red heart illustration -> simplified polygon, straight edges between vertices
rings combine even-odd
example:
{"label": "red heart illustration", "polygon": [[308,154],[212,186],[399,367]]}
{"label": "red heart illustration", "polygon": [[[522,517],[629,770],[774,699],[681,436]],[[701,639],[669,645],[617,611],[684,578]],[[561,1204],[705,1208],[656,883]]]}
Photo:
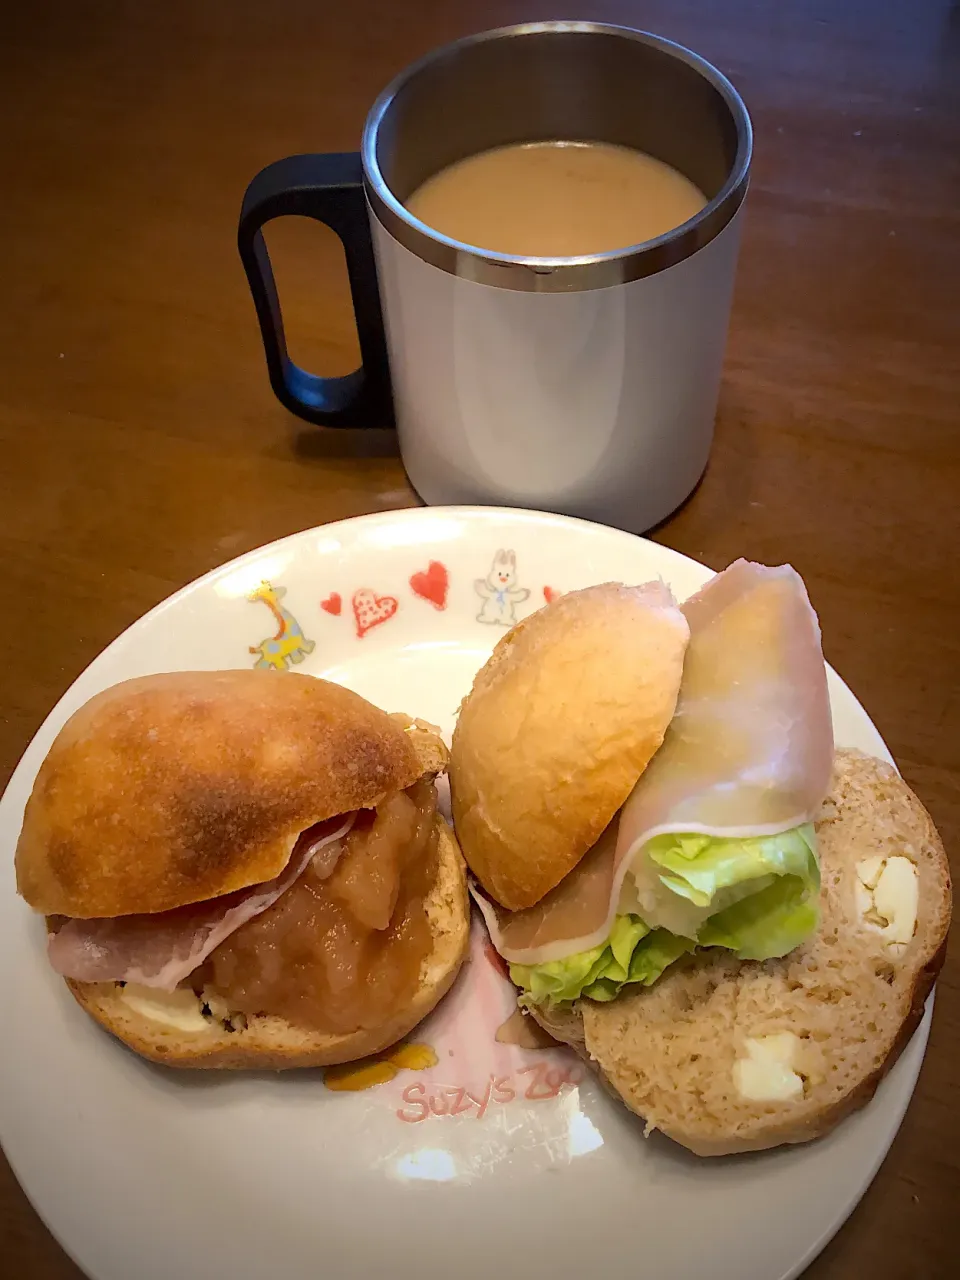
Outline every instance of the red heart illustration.
{"label": "red heart illustration", "polygon": [[390,596],[377,596],[375,592],[367,587],[354,592],[352,604],[358,638],[362,638],[368,631],[393,617],[398,607],[397,598]]}
{"label": "red heart illustration", "polygon": [[449,582],[449,576],[446,567],[440,562],[431,560],[426,571],[418,571],[411,576],[409,583],[414,594],[431,603],[436,609],[441,610],[445,609]]}
{"label": "red heart illustration", "polygon": [[548,586],[543,586],[543,595],[547,604],[549,604],[560,597],[563,593],[555,588]]}
{"label": "red heart illustration", "polygon": [[321,608],[328,613],[334,616],[340,616],[342,608],[342,600],[340,594],[336,592],[332,592],[327,598],[321,601]]}

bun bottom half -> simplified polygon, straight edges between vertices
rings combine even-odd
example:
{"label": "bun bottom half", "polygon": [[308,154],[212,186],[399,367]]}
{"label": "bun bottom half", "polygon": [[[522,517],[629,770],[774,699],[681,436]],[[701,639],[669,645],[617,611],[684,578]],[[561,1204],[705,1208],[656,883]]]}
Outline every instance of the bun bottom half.
{"label": "bun bottom half", "polygon": [[[717,947],[679,961],[652,987],[622,994],[608,1005],[582,1000],[570,1006],[530,1010],[542,1027],[584,1057],[610,1092],[654,1129],[701,1156],[732,1154],[809,1141],[830,1131],[847,1115],[867,1103],[916,1030],[945,955],[951,912],[951,880],[943,845],[926,810],[890,765],[855,751],[838,750],[832,787],[818,822],[822,882],[820,927],[815,937],[779,961],[742,962]],[[919,907],[914,936],[902,955],[892,955],[877,930],[864,921],[857,904],[857,867],[863,858],[908,856],[919,872]],[[783,1101],[750,1101],[739,1094],[732,1067],[743,1058],[746,1039],[793,1032],[802,1057],[795,1067],[803,1077],[803,1095]]]}
{"label": "bun bottom half", "polygon": [[185,1031],[140,1015],[125,1002],[122,989],[115,983],[84,983],[67,979],[67,985],[82,1008],[105,1029],[139,1055],[155,1063],[176,1068],[278,1070],[334,1065],[354,1061],[391,1047],[415,1028],[436,1006],[451,987],[465,957],[469,942],[470,912],[462,857],[449,826],[438,816],[439,860],[437,880],[424,905],[433,936],[433,948],[422,963],[419,986],[409,1002],[394,1011],[388,1023],[347,1034],[334,1034],[300,1028],[272,1016],[248,1017],[244,1029],[228,1030],[221,1021],[211,1018],[204,1030]]}

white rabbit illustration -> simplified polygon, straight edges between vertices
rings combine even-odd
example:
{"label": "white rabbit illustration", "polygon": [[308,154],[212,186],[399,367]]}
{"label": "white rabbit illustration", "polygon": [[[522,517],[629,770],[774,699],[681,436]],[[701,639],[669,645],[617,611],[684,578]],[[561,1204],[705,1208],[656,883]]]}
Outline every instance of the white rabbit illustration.
{"label": "white rabbit illustration", "polygon": [[477,617],[479,622],[510,627],[516,623],[515,606],[530,597],[530,590],[517,587],[516,556],[514,551],[500,549],[496,553],[486,579],[475,579],[475,591],[482,597],[484,602]]}

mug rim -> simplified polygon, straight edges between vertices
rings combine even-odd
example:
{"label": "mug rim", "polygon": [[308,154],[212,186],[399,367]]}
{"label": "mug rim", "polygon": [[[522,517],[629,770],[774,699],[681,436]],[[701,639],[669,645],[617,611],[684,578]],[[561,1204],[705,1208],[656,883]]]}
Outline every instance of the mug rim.
{"label": "mug rim", "polygon": [[[622,25],[593,21],[543,21],[513,24],[475,33],[437,47],[408,65],[379,94],[366,117],[361,146],[364,185],[370,211],[394,238],[419,258],[449,273],[501,288],[539,292],[564,292],[607,287],[654,275],[693,255],[716,237],[733,219],[746,196],[752,155],[752,126],[747,108],[734,86],[713,64],[685,46],[658,35]],[[377,158],[378,131],[397,94],[423,70],[454,51],[499,39],[563,33],[609,35],[651,46],[691,67],[717,91],[731,115],[737,133],[737,148],[729,174],[717,194],[690,219],[656,238],[602,253],[565,257],[500,254],[445,235],[413,215],[390,189]]]}

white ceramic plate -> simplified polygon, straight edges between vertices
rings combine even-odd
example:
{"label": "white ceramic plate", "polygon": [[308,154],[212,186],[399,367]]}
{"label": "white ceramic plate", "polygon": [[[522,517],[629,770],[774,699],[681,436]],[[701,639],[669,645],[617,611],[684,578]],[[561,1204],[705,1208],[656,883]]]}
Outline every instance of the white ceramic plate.
{"label": "white ceramic plate", "polygon": [[[701,1162],[657,1135],[644,1141],[641,1124],[606,1096],[565,1050],[529,1051],[496,1043],[494,1033],[511,1008],[511,989],[491,963],[475,922],[472,956],[450,998],[410,1038],[419,1047],[408,1067],[379,1067],[391,1079],[364,1090],[332,1091],[321,1072],[251,1075],[170,1072],[144,1063],[102,1032],[83,1014],[45,962],[42,924],[15,895],[13,853],[25,802],[40,761],[68,715],[97,691],[125,678],[161,670],[240,667],[263,661],[339,680],[387,709],[412,712],[449,729],[475,672],[505,628],[556,592],[613,579],[642,582],[660,574],[684,598],[710,577],[706,568],[648,541],[565,518],[504,510],[432,508],[367,517],[304,532],[236,560],[184,589],[135,624],[93,662],[48,717],[16,770],[0,807],[0,1140],[29,1197],[63,1246],[95,1280],[156,1280],[374,1277],[555,1280],[638,1271],[668,1280],[706,1275],[771,1280],[795,1276],[837,1229],[872,1179],[902,1119],[922,1061],[930,1013],[872,1103],[820,1143],[746,1157]],[[830,673],[837,741],[890,758],[874,726],[845,685]]]}

